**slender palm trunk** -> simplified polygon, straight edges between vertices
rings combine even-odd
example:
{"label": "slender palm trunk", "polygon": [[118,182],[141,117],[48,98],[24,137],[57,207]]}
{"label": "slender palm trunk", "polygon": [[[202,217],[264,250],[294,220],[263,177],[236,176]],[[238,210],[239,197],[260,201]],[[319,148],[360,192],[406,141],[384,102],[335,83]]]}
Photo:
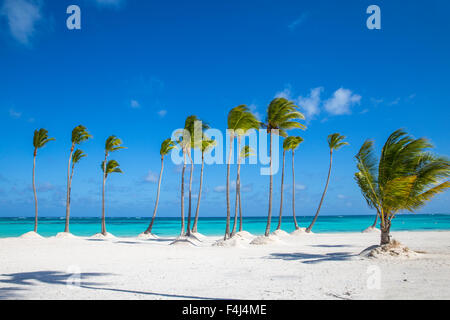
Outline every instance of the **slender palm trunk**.
{"label": "slender palm trunk", "polygon": [[103,166],[103,176],[102,195],[102,216],[101,229],[101,233],[104,235],[106,235],[106,231],[105,214],[105,192],[106,174],[106,170],[107,154],[105,154],[105,158]]}
{"label": "slender palm trunk", "polygon": [[181,181],[181,231],[180,236],[184,236],[185,232],[185,228],[184,209],[184,177],[186,165],[186,159],[185,150],[183,150],[183,165]]}
{"label": "slender palm trunk", "polygon": [[70,178],[69,194],[69,206],[71,202],[71,186],[74,172],[74,168],[75,164],[73,162],[72,166]]}
{"label": "slender palm trunk", "polygon": [[328,186],[331,172],[332,166],[332,156],[333,152],[334,151],[330,150],[330,161],[328,175],[327,180],[324,191],[321,198],[319,205],[313,220],[306,230],[306,232],[310,232],[313,226],[316,221],[320,211],[325,195],[327,191]]}
{"label": "slender palm trunk", "polygon": [[190,150],[189,149],[188,154],[191,164],[190,172],[189,185],[189,203],[188,212],[187,231],[187,236],[190,236],[191,234],[191,223],[192,203],[192,182],[194,166],[192,159]]}
{"label": "slender palm trunk", "polygon": [[270,181],[269,196],[269,200],[268,217],[267,224],[265,232],[265,236],[269,236],[270,232],[270,228],[272,215],[272,202],[273,184],[272,165],[272,133],[270,130],[269,137],[269,148],[270,168]]}
{"label": "slender palm trunk", "polygon": [[[241,191],[239,187],[238,198],[239,196],[239,220],[240,218],[239,225],[239,232],[243,231],[243,218],[242,214],[241,197]],[[239,180],[239,184],[240,186],[240,182]],[[240,181],[240,176],[239,179]]]}
{"label": "slender palm trunk", "polygon": [[238,141],[237,148],[238,156],[237,173],[236,184],[236,188],[235,193],[236,191],[235,204],[235,210],[234,221],[232,230],[231,235],[232,237],[236,233],[237,223],[239,198],[240,190],[240,141],[241,137],[239,135],[238,137]]}
{"label": "slender palm trunk", "polygon": [[33,161],[33,169],[32,180],[33,188],[35,203],[35,215],[34,232],[37,232],[38,220],[38,205],[36,189],[35,182],[35,169],[36,161],[37,151],[35,148],[34,152]]}
{"label": "slender palm trunk", "polygon": [[161,159],[161,168],[158,183],[157,193],[155,205],[151,221],[148,227],[144,233],[145,234],[151,234],[153,225],[154,223],[157,210],[159,201],[160,189],[163,171],[164,165],[164,156],[162,156]]}
{"label": "slender palm trunk", "polygon": [[283,197],[284,179],[285,159],[285,150],[283,150],[283,154],[282,169],[281,185],[280,204],[280,208],[278,224],[276,230],[280,230],[281,229],[282,217],[283,201]]}
{"label": "slender palm trunk", "polygon": [[375,217],[375,220],[371,227],[372,228],[376,228],[378,219],[378,212]]}
{"label": "slender palm trunk", "polygon": [[73,142],[70,150],[70,154],[68,163],[67,178],[67,186],[66,205],[66,213],[65,228],[64,232],[68,233],[69,231],[70,208],[70,191],[71,183],[70,172],[72,156],[74,148],[74,145]]}
{"label": "slender palm trunk", "polygon": [[198,224],[199,210],[200,205],[202,190],[203,177],[204,163],[204,154],[202,151],[202,161],[200,177],[199,193],[198,195],[196,211],[192,232],[196,233]]}
{"label": "slender palm trunk", "polygon": [[230,190],[229,186],[230,182],[230,166],[233,143],[233,137],[231,134],[230,139],[230,146],[228,159],[227,166],[227,172],[226,193],[227,207],[226,228],[225,233],[224,240],[228,239],[230,236]]}
{"label": "slender palm trunk", "polygon": [[292,175],[293,179],[292,200],[293,218],[294,223],[296,231],[299,227],[297,223],[295,209],[295,178],[294,159],[294,150],[292,150]]}

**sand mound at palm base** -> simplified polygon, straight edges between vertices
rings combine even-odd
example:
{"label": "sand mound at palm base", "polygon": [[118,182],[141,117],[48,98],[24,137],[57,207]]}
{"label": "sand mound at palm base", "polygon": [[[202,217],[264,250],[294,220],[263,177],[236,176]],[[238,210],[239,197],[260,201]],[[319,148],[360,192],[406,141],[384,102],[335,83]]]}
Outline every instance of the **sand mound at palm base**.
{"label": "sand mound at palm base", "polygon": [[250,242],[250,244],[255,245],[263,245],[279,243],[281,242],[279,238],[277,236],[273,235],[268,235],[270,236],[259,236],[254,239]]}
{"label": "sand mound at palm base", "polygon": [[31,232],[28,232],[20,236],[19,238],[24,239],[44,239],[44,237],[43,237],[37,233],[33,231],[29,231]]}
{"label": "sand mound at palm base", "polygon": [[379,259],[394,259],[401,258],[405,259],[410,258],[415,258],[421,255],[417,252],[413,251],[396,240],[392,240],[389,244],[372,246],[366,249],[359,254],[365,257]]}

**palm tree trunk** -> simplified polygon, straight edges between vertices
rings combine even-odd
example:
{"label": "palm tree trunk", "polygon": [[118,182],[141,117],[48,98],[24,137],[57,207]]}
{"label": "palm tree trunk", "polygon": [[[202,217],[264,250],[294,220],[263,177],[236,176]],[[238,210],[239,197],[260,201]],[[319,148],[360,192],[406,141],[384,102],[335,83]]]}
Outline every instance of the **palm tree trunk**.
{"label": "palm tree trunk", "polygon": [[188,212],[187,231],[187,236],[190,236],[191,234],[191,227],[190,229],[191,222],[192,202],[192,182],[194,166],[192,159],[190,150],[189,149],[188,154],[191,164],[190,172],[189,185],[189,205]]}
{"label": "palm tree trunk", "polygon": [[283,201],[283,197],[284,179],[285,159],[285,150],[283,150],[283,155],[282,168],[281,187],[280,204],[280,208],[278,225],[276,229],[276,230],[280,230],[281,229],[282,217]]}
{"label": "palm tree trunk", "polygon": [[229,186],[230,182],[230,166],[231,158],[233,143],[233,137],[231,134],[230,139],[230,146],[228,159],[227,166],[227,172],[226,193],[227,207],[226,228],[225,233],[224,240],[228,239],[230,236],[230,190]]}
{"label": "palm tree trunk", "polygon": [[204,154],[202,151],[202,161],[200,177],[199,193],[198,196],[196,211],[192,232],[196,233],[197,231],[198,220],[199,214],[199,209],[202,191],[203,176],[204,164]]}
{"label": "palm tree trunk", "polygon": [[164,158],[162,155],[161,160],[161,168],[158,183],[157,193],[155,205],[151,221],[148,227],[144,233],[145,234],[151,234],[153,225],[154,223],[157,210],[159,201],[160,189],[163,171],[164,165]]}
{"label": "palm tree trunk", "polygon": [[270,232],[271,219],[272,213],[272,202],[273,184],[272,165],[272,133],[270,130],[269,135],[269,149],[270,169],[270,181],[269,196],[269,200],[268,217],[267,224],[265,232],[265,237],[269,236]]}
{"label": "palm tree trunk", "polygon": [[70,172],[72,156],[74,148],[74,145],[73,142],[70,150],[70,154],[68,163],[67,180],[67,186],[66,205],[66,213],[65,228],[64,232],[68,233],[69,231],[70,208],[70,183],[71,185]]}
{"label": "palm tree trunk", "polygon": [[[239,196],[239,220],[240,218],[239,225],[239,232],[243,231],[243,218],[242,214],[241,197],[241,191],[239,186],[238,198]],[[240,182],[239,180],[239,184],[240,186]],[[240,176],[239,179],[240,181]]]}
{"label": "palm tree trunk", "polygon": [[184,236],[185,232],[184,205],[184,176],[186,165],[186,159],[185,150],[183,150],[183,159],[184,157],[183,164],[182,174],[181,183],[181,231],[180,236]]}
{"label": "palm tree trunk", "polygon": [[104,235],[106,235],[106,231],[105,214],[105,192],[106,174],[106,168],[107,156],[105,153],[105,158],[103,166],[103,176],[102,195],[102,216],[101,229],[101,233]]}
{"label": "palm tree trunk", "polygon": [[381,234],[380,245],[390,244],[390,232],[391,222],[388,218],[388,215],[385,215],[384,220],[381,224]]}
{"label": "palm tree trunk", "polygon": [[236,188],[235,193],[236,191],[235,204],[235,210],[234,221],[232,230],[231,235],[232,237],[236,233],[237,223],[238,205],[240,189],[240,141],[241,137],[239,135],[238,137],[238,142],[237,146],[238,158],[237,175],[236,182]]}
{"label": "palm tree trunk", "polygon": [[328,175],[327,180],[324,191],[321,198],[318,209],[317,210],[313,220],[309,226],[306,230],[306,232],[310,233],[313,226],[316,221],[320,211],[325,195],[327,191],[328,186],[331,172],[332,166],[332,150],[330,150],[330,161]]}
{"label": "palm tree trunk", "polygon": [[299,230],[299,227],[297,223],[295,209],[295,178],[294,159],[294,150],[292,150],[292,175],[293,179],[292,200],[293,218],[296,231],[298,228]]}
{"label": "palm tree trunk", "polygon": [[376,228],[377,223],[378,219],[378,211],[375,217],[375,220],[371,227],[372,228]]}
{"label": "palm tree trunk", "polygon": [[33,188],[35,203],[35,219],[34,228],[34,232],[37,232],[38,220],[38,204],[36,191],[35,180],[35,169],[36,161],[37,151],[35,148],[34,152],[33,163],[33,169],[32,180]]}

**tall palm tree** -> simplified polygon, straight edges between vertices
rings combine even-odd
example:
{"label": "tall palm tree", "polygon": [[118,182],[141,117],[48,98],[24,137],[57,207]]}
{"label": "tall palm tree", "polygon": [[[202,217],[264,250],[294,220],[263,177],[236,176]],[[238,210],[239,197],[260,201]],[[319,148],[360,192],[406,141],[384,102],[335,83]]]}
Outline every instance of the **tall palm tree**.
{"label": "tall palm tree", "polygon": [[[74,172],[74,168],[77,163],[83,158],[87,156],[82,150],[78,149],[76,149],[72,156],[72,160],[71,158],[72,164],[70,177],[69,192],[69,197],[68,202],[70,206],[71,200],[71,196],[72,180]],[[67,231],[64,232],[69,232],[69,230],[67,227]]]}
{"label": "tall palm tree", "polygon": [[110,173],[123,173],[118,162],[115,160],[109,160],[107,163],[105,159],[105,161],[102,161],[100,168],[102,169],[103,173],[104,180],[103,193],[103,203],[102,210],[103,208],[102,215],[102,232],[100,232],[104,235],[107,235],[105,221],[104,200],[105,199],[104,194],[106,180]]}
{"label": "tall palm tree", "polygon": [[292,168],[293,184],[292,195],[293,215],[294,223],[296,231],[299,228],[296,220],[295,209],[295,182],[294,159],[294,155],[295,149],[297,149],[300,144],[304,141],[302,137],[296,136],[290,136],[285,139],[283,143],[283,154],[282,169],[281,186],[280,205],[280,209],[278,225],[276,231],[281,229],[282,218],[283,202],[284,180],[285,157],[285,153],[290,150],[292,151]]}
{"label": "tall palm tree", "polygon": [[[101,234],[106,235],[105,212],[105,186],[106,180],[108,173],[108,167],[109,163],[107,159],[110,153],[126,148],[122,146],[122,140],[113,135],[106,139],[105,146],[105,157],[103,163],[102,161],[103,175],[102,200],[102,221]],[[113,171],[117,169],[120,170],[117,162],[112,160],[110,166],[111,172],[122,172],[120,171]]]}
{"label": "tall palm tree", "polygon": [[332,161],[333,151],[339,149],[343,146],[348,145],[348,143],[343,141],[345,138],[345,136],[343,136],[338,133],[335,133],[328,136],[328,143],[330,151],[330,158],[329,169],[326,183],[318,208],[314,217],[311,223],[306,230],[307,233],[311,232],[311,230],[317,219],[327,190],[330,178],[332,166]]}
{"label": "tall palm tree", "polygon": [[202,140],[201,150],[202,154],[202,160],[200,176],[200,180],[198,197],[197,202],[196,212],[192,229],[193,234],[198,232],[198,224],[199,210],[202,191],[203,180],[204,162],[204,157],[205,153],[212,149],[216,144],[216,140],[208,139],[205,135]]}
{"label": "tall palm tree", "polygon": [[158,183],[157,193],[155,205],[152,218],[150,223],[144,234],[151,234],[153,225],[154,223],[159,201],[160,189],[163,171],[164,165],[164,156],[168,154],[171,150],[175,148],[175,145],[173,141],[169,138],[162,142],[160,150],[161,160],[161,168]]}
{"label": "tall palm tree", "polygon": [[256,118],[249,110],[249,108],[245,105],[239,105],[231,110],[228,114],[227,123],[227,127],[230,133],[230,146],[228,158],[227,163],[227,174],[226,191],[227,209],[226,228],[225,233],[224,240],[230,238],[230,215],[231,217],[230,208],[230,168],[231,158],[233,147],[234,137],[244,135],[248,130],[252,129],[256,129],[260,127],[260,122]]}
{"label": "tall palm tree", "polygon": [[49,138],[48,135],[48,130],[42,128],[34,131],[33,142],[34,149],[33,158],[33,169],[32,180],[33,188],[35,203],[35,215],[34,232],[37,232],[38,218],[38,204],[36,191],[35,180],[35,172],[36,162],[37,150],[43,147],[49,142],[55,140],[54,138]]}
{"label": "tall palm tree", "polygon": [[298,111],[298,107],[291,101],[284,98],[274,98],[268,106],[266,122],[263,126],[266,128],[269,135],[269,141],[270,177],[269,199],[268,218],[265,232],[265,236],[269,236],[270,232],[271,219],[272,215],[272,201],[273,185],[272,162],[272,133],[278,132],[279,135],[283,137],[287,137],[286,130],[293,129],[305,129],[307,127],[297,121],[305,119],[304,115]]}
{"label": "tall palm tree", "polygon": [[71,180],[70,171],[72,158],[74,150],[76,145],[78,145],[92,137],[87,130],[85,126],[79,125],[72,130],[71,145],[69,159],[68,163],[67,178],[67,184],[66,207],[66,215],[65,228],[64,232],[69,233],[70,208],[70,198]]}
{"label": "tall palm tree", "polygon": [[203,131],[209,128],[207,124],[203,122],[195,115],[192,115],[186,118],[184,129],[188,132],[190,138],[186,145],[186,154],[190,161],[191,167],[190,167],[189,190],[189,202],[186,235],[191,236],[191,227],[192,205],[192,181],[193,177],[194,163],[191,154],[193,148],[201,148],[202,144]]}
{"label": "tall palm tree", "polygon": [[241,187],[240,189],[241,184],[240,175],[241,159],[245,159],[252,155],[253,155],[254,150],[247,145],[243,146],[241,150],[240,147],[240,136],[238,136],[238,151],[240,149],[240,150],[238,157],[237,177],[236,180],[236,191],[235,210],[234,221],[231,236],[234,236],[236,232],[237,224],[237,211],[239,206],[240,225],[239,230],[240,231],[242,231],[242,216],[241,193]]}
{"label": "tall palm tree", "polygon": [[373,141],[368,140],[364,143],[356,156],[358,172],[355,173],[355,179],[369,207],[375,208],[380,219],[381,234],[380,245],[390,244],[390,231],[392,220],[399,211],[406,210],[413,212],[424,205],[436,195],[450,188],[450,162],[448,158],[434,155],[427,150],[434,147],[426,138],[414,139],[404,131],[400,129],[390,135],[383,147],[380,159],[376,158],[373,146]]}

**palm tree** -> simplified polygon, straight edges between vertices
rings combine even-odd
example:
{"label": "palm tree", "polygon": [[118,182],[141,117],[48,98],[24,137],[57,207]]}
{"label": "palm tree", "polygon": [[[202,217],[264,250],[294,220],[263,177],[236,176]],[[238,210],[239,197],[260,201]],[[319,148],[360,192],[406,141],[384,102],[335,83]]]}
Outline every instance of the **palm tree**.
{"label": "palm tree", "polygon": [[230,146],[228,158],[227,163],[227,178],[226,189],[227,209],[226,228],[225,233],[224,240],[227,240],[230,236],[230,165],[234,139],[237,135],[239,137],[245,134],[248,130],[252,129],[256,129],[260,127],[260,122],[256,118],[249,110],[249,108],[245,105],[239,105],[231,110],[228,115],[227,124],[228,129],[230,133]]}
{"label": "palm tree", "polygon": [[169,138],[162,142],[160,150],[161,160],[161,168],[158,183],[157,193],[155,205],[152,218],[150,223],[144,234],[151,234],[152,229],[154,222],[158,206],[160,191],[160,189],[162,177],[164,165],[164,156],[168,154],[171,150],[175,148],[175,145],[173,141]]}
{"label": "palm tree", "polygon": [[292,168],[293,184],[292,195],[293,215],[295,230],[299,229],[296,219],[295,210],[295,182],[294,159],[294,153],[298,146],[304,141],[302,137],[296,136],[290,136],[285,139],[283,143],[283,154],[282,169],[281,188],[280,205],[280,209],[278,225],[276,230],[281,230],[282,216],[283,202],[284,180],[285,156],[286,151],[292,150]]}
{"label": "palm tree", "polygon": [[270,233],[270,229],[272,213],[272,201],[273,185],[272,162],[272,133],[277,133],[283,137],[287,137],[286,130],[293,129],[305,129],[307,127],[297,121],[305,119],[304,115],[298,111],[298,107],[291,101],[284,98],[275,98],[270,103],[267,110],[267,116],[266,123],[262,126],[266,127],[269,134],[269,141],[270,177],[269,199],[268,218],[265,233],[266,238]]}
{"label": "palm tree", "polygon": [[71,145],[69,159],[68,163],[67,178],[67,184],[66,207],[66,215],[65,228],[64,232],[69,233],[70,208],[70,198],[71,180],[70,171],[72,158],[74,150],[76,145],[78,145],[92,137],[87,130],[85,126],[79,125],[72,130]]}
{"label": "palm tree", "polygon": [[49,142],[55,140],[54,138],[49,138],[48,135],[48,130],[42,128],[34,131],[33,142],[34,149],[33,158],[33,169],[32,180],[33,188],[35,203],[35,217],[34,232],[37,232],[38,218],[38,204],[36,191],[35,180],[35,172],[36,162],[37,150],[43,147]]}
{"label": "palm tree", "polygon": [[[237,222],[237,210],[239,206],[240,225],[239,230],[240,231],[242,231],[242,217],[241,194],[241,190],[240,185],[241,187],[240,175],[241,159],[245,159],[253,155],[253,149],[249,147],[251,146],[246,145],[242,147],[238,156],[237,178],[236,179],[236,190],[235,211],[234,222],[232,231],[230,236],[234,236],[236,232]],[[240,147],[240,136],[238,136],[238,151]]]}
{"label": "palm tree", "polygon": [[[105,212],[105,186],[106,180],[108,173],[117,172],[121,172],[118,164],[116,161],[112,160],[108,162],[107,159],[109,153],[117,151],[121,149],[126,149],[122,146],[122,140],[113,135],[106,139],[105,146],[105,157],[102,163],[103,178],[102,197],[102,222],[101,233],[106,236]],[[110,165],[111,172],[108,171],[108,165]],[[113,171],[117,169],[119,171]]]}
{"label": "palm tree", "polygon": [[399,211],[404,210],[412,212],[423,206],[434,196],[450,188],[450,181],[446,180],[450,177],[450,162],[447,158],[431,154],[426,150],[434,147],[426,138],[414,139],[404,131],[400,129],[390,135],[383,147],[380,159],[376,158],[373,146],[373,141],[368,140],[364,143],[356,156],[358,171],[355,175],[355,179],[369,207],[375,208],[380,219],[381,234],[380,245],[390,244],[390,229],[392,220]]}
{"label": "palm tree", "polygon": [[348,145],[348,143],[342,141],[346,138],[338,133],[335,133],[328,136],[328,143],[330,151],[330,161],[328,174],[326,183],[318,208],[314,217],[311,223],[306,230],[307,233],[311,232],[311,230],[316,221],[320,211],[328,186],[330,178],[332,166],[332,161],[333,151],[339,149],[343,146]]}
{"label": "palm tree", "polygon": [[[71,196],[72,180],[74,172],[74,168],[77,163],[83,158],[87,156],[82,150],[78,149],[73,153],[73,154],[71,159],[72,163],[70,178],[69,191],[69,197],[68,202],[70,207],[71,200]],[[68,226],[66,231],[64,232],[69,232]]]}
{"label": "palm tree", "polygon": [[202,160],[200,178],[199,190],[197,202],[196,212],[194,222],[192,229],[193,234],[198,232],[198,224],[199,210],[202,191],[203,178],[204,164],[204,154],[210,150],[212,149],[212,147],[216,145],[216,141],[208,138],[204,136],[202,140],[201,150],[202,154]]}
{"label": "palm tree", "polygon": [[191,227],[192,205],[192,180],[193,176],[194,164],[191,154],[191,148],[201,148],[202,144],[203,130],[210,128],[207,124],[202,122],[196,115],[192,115],[186,118],[184,130],[189,134],[190,139],[186,143],[185,150],[191,164],[190,172],[189,185],[189,204],[188,211],[187,230],[186,235],[189,236],[191,235]]}

